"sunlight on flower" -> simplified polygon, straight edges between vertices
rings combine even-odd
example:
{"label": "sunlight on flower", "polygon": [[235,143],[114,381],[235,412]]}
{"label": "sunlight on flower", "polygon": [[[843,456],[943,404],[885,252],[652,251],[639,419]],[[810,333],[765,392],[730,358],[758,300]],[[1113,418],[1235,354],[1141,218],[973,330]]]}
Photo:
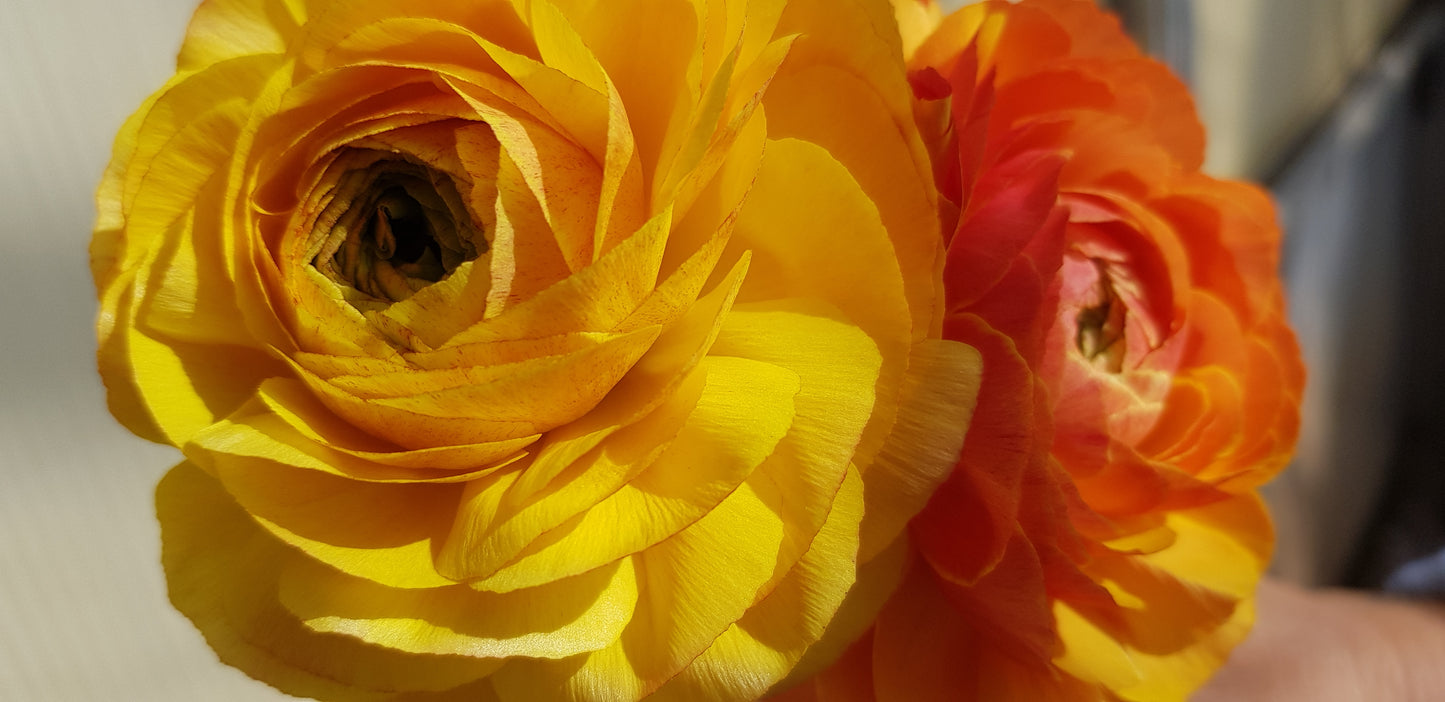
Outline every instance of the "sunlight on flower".
{"label": "sunlight on flower", "polygon": [[91,263],[101,298],[99,360],[113,414],[139,435],[182,448],[185,457],[156,491],[171,598],[226,662],[288,693],[334,699],[384,699],[403,693],[475,699],[743,699],[760,697],[820,638],[865,562],[891,545],[954,465],[980,383],[977,351],[941,337],[943,250],[927,151],[915,126],[897,26],[884,2],[463,2],[208,0],[196,11],[173,78],[123,126],[101,188]]}

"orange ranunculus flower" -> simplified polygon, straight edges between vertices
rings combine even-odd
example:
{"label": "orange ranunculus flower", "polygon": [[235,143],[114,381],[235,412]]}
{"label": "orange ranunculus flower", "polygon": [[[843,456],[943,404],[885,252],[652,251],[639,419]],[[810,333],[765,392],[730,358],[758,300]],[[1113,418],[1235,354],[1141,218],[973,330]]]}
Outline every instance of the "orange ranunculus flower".
{"label": "orange ranunculus flower", "polygon": [[892,544],[955,462],[978,386],[978,354],[942,339],[942,246],[927,151],[914,122],[898,32],[883,0],[724,3],[710,0],[436,0],[207,0],[194,15],[174,78],[125,124],[100,190],[92,266],[101,297],[99,360],[114,414],[136,433],[185,451],[156,493],[171,597],[226,662],[289,693],[339,700],[454,693],[463,699],[741,699],[761,696],[818,639],[854,581],[856,565]]}
{"label": "orange ranunculus flower", "polygon": [[1304,370],[1285,318],[1277,266],[1280,235],[1270,201],[1259,189],[1199,174],[1205,140],[1186,89],[1165,67],[1141,54],[1111,17],[1084,0],[1028,0],[968,6],[940,22],[909,60],[918,118],[930,147],[948,234],[946,335],[980,349],[985,377],[959,466],[911,525],[911,563],[897,591],[839,663],[787,694],[797,700],[1183,700],[1218,667],[1252,622],[1252,593],[1269,557],[1273,532],[1254,489],[1287,464],[1296,434]]}

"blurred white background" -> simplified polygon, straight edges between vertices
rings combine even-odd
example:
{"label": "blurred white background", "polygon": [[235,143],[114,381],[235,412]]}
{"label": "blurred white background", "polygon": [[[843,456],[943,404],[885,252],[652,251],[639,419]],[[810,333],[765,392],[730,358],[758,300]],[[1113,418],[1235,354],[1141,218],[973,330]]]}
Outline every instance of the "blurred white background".
{"label": "blurred white background", "polygon": [[[85,254],[94,213],[92,194],[122,119],[170,75],[192,0],[0,0],[0,472],[0,700],[275,700],[281,695],[218,663],[199,635],[166,601],[152,501],[153,486],[179,453],[134,438],[109,418],[94,365],[94,295]],[[1397,132],[1422,48],[1439,35],[1410,35],[1382,55],[1375,48],[1405,3],[1401,0],[1126,0],[1115,3],[1135,12],[1135,27],[1157,52],[1174,57],[1194,83],[1213,134],[1210,165],[1220,173],[1274,177],[1290,227],[1296,310],[1314,367],[1303,466],[1275,489],[1285,541],[1280,562],[1287,577],[1306,582],[1337,581],[1376,499],[1393,442],[1389,376],[1397,344],[1399,289],[1390,284],[1400,263],[1397,187],[1405,144]]]}
{"label": "blurred white background", "polygon": [[190,0],[0,0],[0,331],[0,700],[23,702],[115,700],[277,700],[283,696],[219,663],[187,620],[170,608],[159,563],[159,534],[152,507],[154,485],[179,453],[135,438],[109,417],[94,364],[94,294],[85,253],[94,216],[93,190],[109,157],[112,137],[126,116],[174,71],[174,57],[194,3]]}

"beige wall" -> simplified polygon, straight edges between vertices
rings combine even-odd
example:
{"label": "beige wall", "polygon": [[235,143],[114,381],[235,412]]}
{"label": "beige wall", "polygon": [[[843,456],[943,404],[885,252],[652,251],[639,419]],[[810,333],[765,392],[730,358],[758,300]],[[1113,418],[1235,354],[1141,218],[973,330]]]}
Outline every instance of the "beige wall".
{"label": "beige wall", "polygon": [[1211,133],[1206,168],[1220,175],[1262,177],[1275,167],[1283,154],[1331,106],[1350,79],[1373,55],[1377,46],[1406,4],[1406,0],[1205,0],[1192,3],[1195,31],[1193,88],[1204,120]]}
{"label": "beige wall", "polygon": [[152,445],[130,435],[108,416],[94,365],[94,296],[85,251],[94,214],[92,194],[122,119],[169,76],[193,0],[0,0],[0,331],[0,700],[23,702],[168,702],[280,700],[282,695],[217,662],[194,628],[168,605],[159,562],[159,536],[151,504],[155,482],[179,457],[176,450]]}

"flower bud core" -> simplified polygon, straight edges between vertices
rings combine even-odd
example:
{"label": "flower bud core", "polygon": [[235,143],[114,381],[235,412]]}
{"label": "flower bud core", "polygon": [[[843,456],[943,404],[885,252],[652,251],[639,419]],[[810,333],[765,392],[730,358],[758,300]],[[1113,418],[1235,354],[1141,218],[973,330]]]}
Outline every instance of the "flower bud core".
{"label": "flower bud core", "polygon": [[443,279],[464,262],[474,260],[489,247],[480,227],[466,213],[456,186],[449,177],[425,166],[391,156],[342,172],[326,208],[334,217],[319,217],[311,241],[321,244],[309,263],[331,281],[362,294],[360,299],[385,305],[407,299],[418,290]]}

